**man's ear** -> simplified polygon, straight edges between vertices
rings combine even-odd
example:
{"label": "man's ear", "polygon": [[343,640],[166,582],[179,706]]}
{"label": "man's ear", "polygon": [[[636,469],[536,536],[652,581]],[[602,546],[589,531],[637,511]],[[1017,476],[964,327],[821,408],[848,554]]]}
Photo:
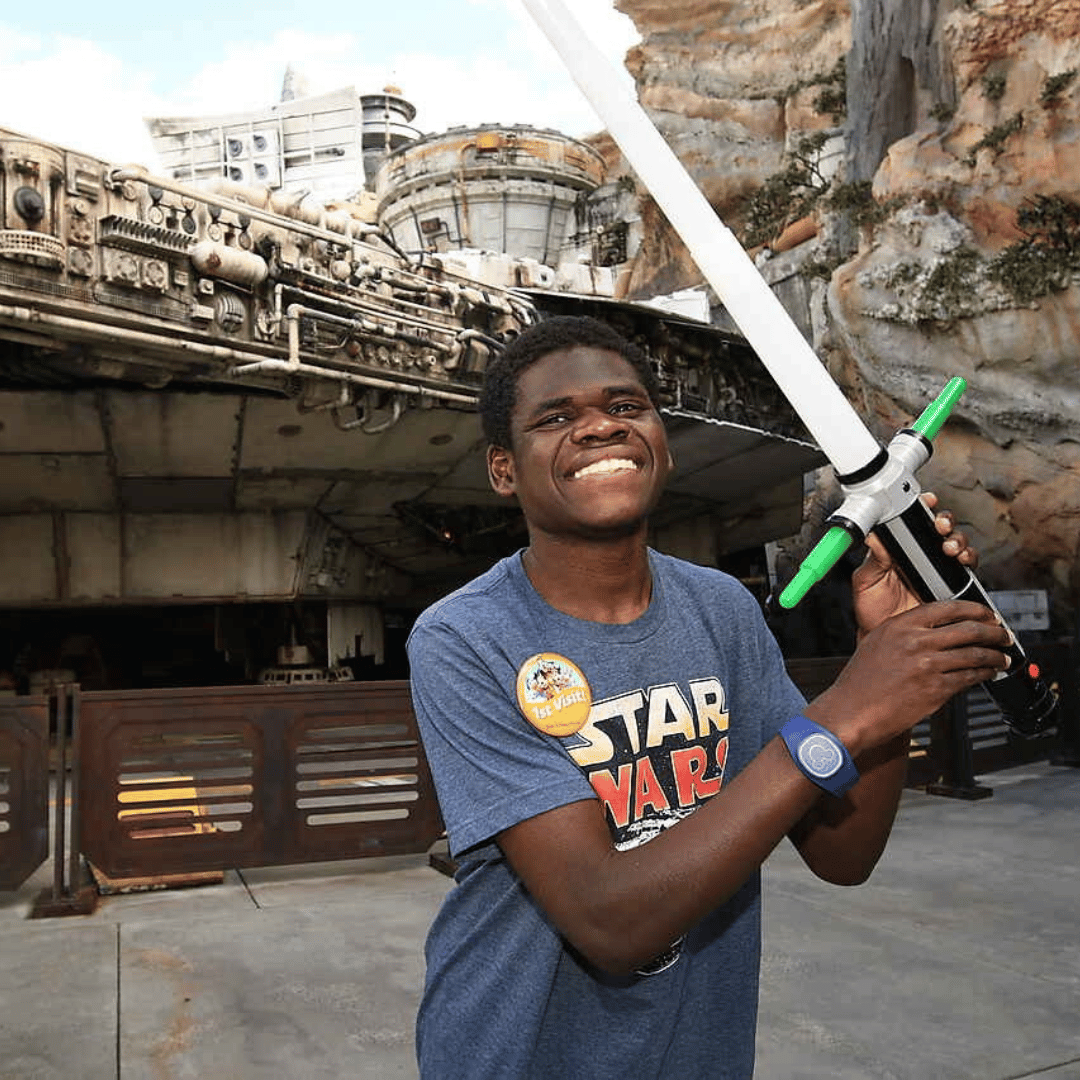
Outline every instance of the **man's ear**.
{"label": "man's ear", "polygon": [[515,493],[514,470],[514,464],[512,452],[502,447],[494,445],[489,445],[487,451],[487,462],[489,481],[494,491],[501,496],[508,497]]}

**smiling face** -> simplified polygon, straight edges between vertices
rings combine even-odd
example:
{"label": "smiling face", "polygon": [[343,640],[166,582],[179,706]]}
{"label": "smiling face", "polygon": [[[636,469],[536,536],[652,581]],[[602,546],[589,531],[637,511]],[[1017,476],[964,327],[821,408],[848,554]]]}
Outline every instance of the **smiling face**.
{"label": "smiling face", "polygon": [[532,534],[597,539],[644,533],[647,516],[659,498],[671,467],[664,425],[632,365],[616,352],[580,345],[547,354],[522,372],[518,379],[511,421],[512,449],[491,446],[487,454],[492,487],[501,495],[517,495]]}

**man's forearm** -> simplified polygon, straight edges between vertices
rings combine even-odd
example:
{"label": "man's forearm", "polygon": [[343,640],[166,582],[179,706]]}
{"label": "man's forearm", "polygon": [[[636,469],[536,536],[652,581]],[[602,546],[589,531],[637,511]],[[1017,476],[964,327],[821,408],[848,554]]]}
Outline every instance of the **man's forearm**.
{"label": "man's forearm", "polygon": [[881,856],[889,836],[906,779],[910,734],[905,733],[881,746],[858,756],[855,763],[860,773],[859,782],[840,800],[824,794],[813,809],[791,832],[791,838],[809,867],[817,876],[836,884],[860,884],[867,879]]}

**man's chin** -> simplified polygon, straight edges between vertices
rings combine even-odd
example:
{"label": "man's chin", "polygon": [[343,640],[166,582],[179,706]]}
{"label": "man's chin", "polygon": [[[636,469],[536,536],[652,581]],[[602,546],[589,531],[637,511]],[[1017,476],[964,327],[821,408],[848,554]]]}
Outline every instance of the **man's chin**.
{"label": "man's chin", "polygon": [[646,519],[642,518],[620,519],[582,524],[578,530],[578,535],[585,539],[597,541],[607,540],[612,541],[629,539],[646,532]]}

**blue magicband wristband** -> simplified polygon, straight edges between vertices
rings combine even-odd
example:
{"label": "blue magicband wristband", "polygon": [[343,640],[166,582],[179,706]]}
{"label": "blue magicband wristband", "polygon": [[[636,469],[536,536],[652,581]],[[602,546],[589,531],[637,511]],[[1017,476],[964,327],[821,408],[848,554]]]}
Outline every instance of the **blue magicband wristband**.
{"label": "blue magicband wristband", "polygon": [[797,767],[813,782],[836,797],[840,797],[858,781],[859,773],[848,751],[835,735],[806,717],[799,715],[788,721],[782,728],[780,733]]}

